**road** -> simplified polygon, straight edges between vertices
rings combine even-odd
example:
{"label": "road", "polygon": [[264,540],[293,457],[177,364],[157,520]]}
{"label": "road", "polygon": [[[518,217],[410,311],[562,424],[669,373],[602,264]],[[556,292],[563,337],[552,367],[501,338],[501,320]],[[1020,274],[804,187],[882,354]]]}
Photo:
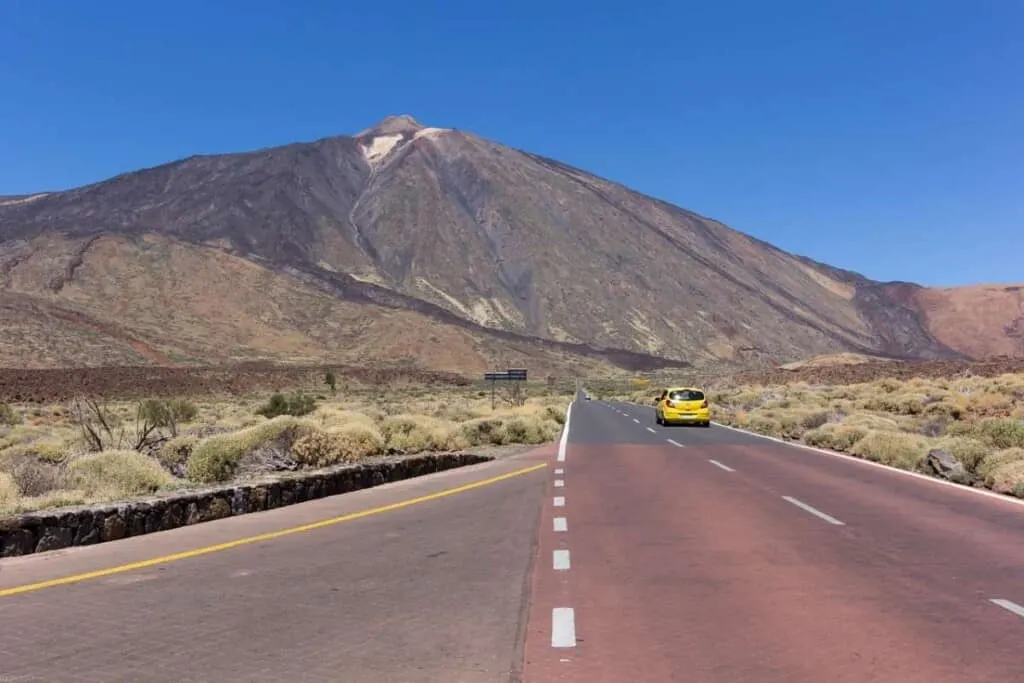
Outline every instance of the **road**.
{"label": "road", "polygon": [[497,461],[286,508],[95,546],[0,561],[0,681],[352,681],[473,683],[507,681],[883,682],[927,683],[1022,680],[1024,648],[1024,506],[849,459],[825,455],[717,426],[708,429],[657,427],[650,407],[577,400],[565,442]]}

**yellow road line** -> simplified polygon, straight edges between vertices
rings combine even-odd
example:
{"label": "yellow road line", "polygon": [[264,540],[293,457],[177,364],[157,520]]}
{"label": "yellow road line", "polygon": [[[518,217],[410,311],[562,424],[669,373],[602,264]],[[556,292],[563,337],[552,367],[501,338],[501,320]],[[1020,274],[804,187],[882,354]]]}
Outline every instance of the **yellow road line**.
{"label": "yellow road line", "polygon": [[426,495],[362,511],[339,516],[303,525],[243,538],[223,543],[141,561],[30,584],[0,589],[0,597],[8,596],[35,591],[50,587],[70,584],[196,557],[245,545],[321,528],[378,514],[453,495],[492,484],[547,467],[546,462],[490,478]]}

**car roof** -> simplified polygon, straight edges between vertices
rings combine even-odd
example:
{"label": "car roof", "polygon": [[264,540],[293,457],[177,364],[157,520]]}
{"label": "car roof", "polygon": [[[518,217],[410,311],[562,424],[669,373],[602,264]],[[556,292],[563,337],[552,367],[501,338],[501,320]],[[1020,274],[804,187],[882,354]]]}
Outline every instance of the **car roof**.
{"label": "car roof", "polygon": [[679,391],[695,391],[702,392],[704,390],[698,387],[686,386],[674,386],[666,388],[666,391],[670,392]]}

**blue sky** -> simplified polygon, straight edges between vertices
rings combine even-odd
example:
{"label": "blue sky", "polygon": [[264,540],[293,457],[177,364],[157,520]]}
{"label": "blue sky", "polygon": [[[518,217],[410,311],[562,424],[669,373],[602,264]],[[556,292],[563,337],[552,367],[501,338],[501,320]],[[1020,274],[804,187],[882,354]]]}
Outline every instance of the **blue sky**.
{"label": "blue sky", "polygon": [[362,3],[282,1],[154,3],[0,0],[0,195],[69,188],[196,153],[238,151],[358,131],[389,114],[409,113],[427,125],[456,127],[573,164],[713,218],[786,249],[883,280],[904,279],[931,285],[1024,281],[1024,3],[1017,0],[857,0],[653,2],[446,1],[438,11],[421,2]]}

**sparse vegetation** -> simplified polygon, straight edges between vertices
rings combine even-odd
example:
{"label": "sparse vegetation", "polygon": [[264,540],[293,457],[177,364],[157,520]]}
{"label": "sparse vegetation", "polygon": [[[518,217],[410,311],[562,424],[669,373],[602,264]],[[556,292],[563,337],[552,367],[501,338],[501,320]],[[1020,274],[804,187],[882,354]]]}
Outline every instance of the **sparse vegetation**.
{"label": "sparse vegetation", "polygon": [[411,383],[345,386],[344,397],[332,393],[317,401],[312,393],[323,375],[295,391],[192,402],[178,396],[118,402],[80,396],[59,404],[14,404],[0,414],[0,514],[58,506],[124,499],[161,491],[240,480],[276,472],[326,467],[380,456],[452,451],[515,444],[539,444],[558,438],[571,394],[529,385],[491,411],[489,391],[480,396],[478,386],[434,386]]}
{"label": "sparse vegetation", "polygon": [[[1024,497],[1024,373],[1007,373],[988,377],[960,374],[950,377],[882,377],[855,384],[818,383],[805,380],[783,383],[749,385],[720,382],[708,389],[715,420],[767,435],[830,449],[909,470],[925,471],[924,461],[931,450],[942,450],[956,458],[966,473],[965,483],[991,488],[1000,492]],[[647,391],[619,397],[647,404],[651,403]]]}
{"label": "sparse vegetation", "polygon": [[270,418],[287,415],[298,417],[312,413],[316,406],[316,400],[314,396],[299,391],[290,395],[284,395],[280,393],[273,394],[265,405],[257,410],[257,414]]}

